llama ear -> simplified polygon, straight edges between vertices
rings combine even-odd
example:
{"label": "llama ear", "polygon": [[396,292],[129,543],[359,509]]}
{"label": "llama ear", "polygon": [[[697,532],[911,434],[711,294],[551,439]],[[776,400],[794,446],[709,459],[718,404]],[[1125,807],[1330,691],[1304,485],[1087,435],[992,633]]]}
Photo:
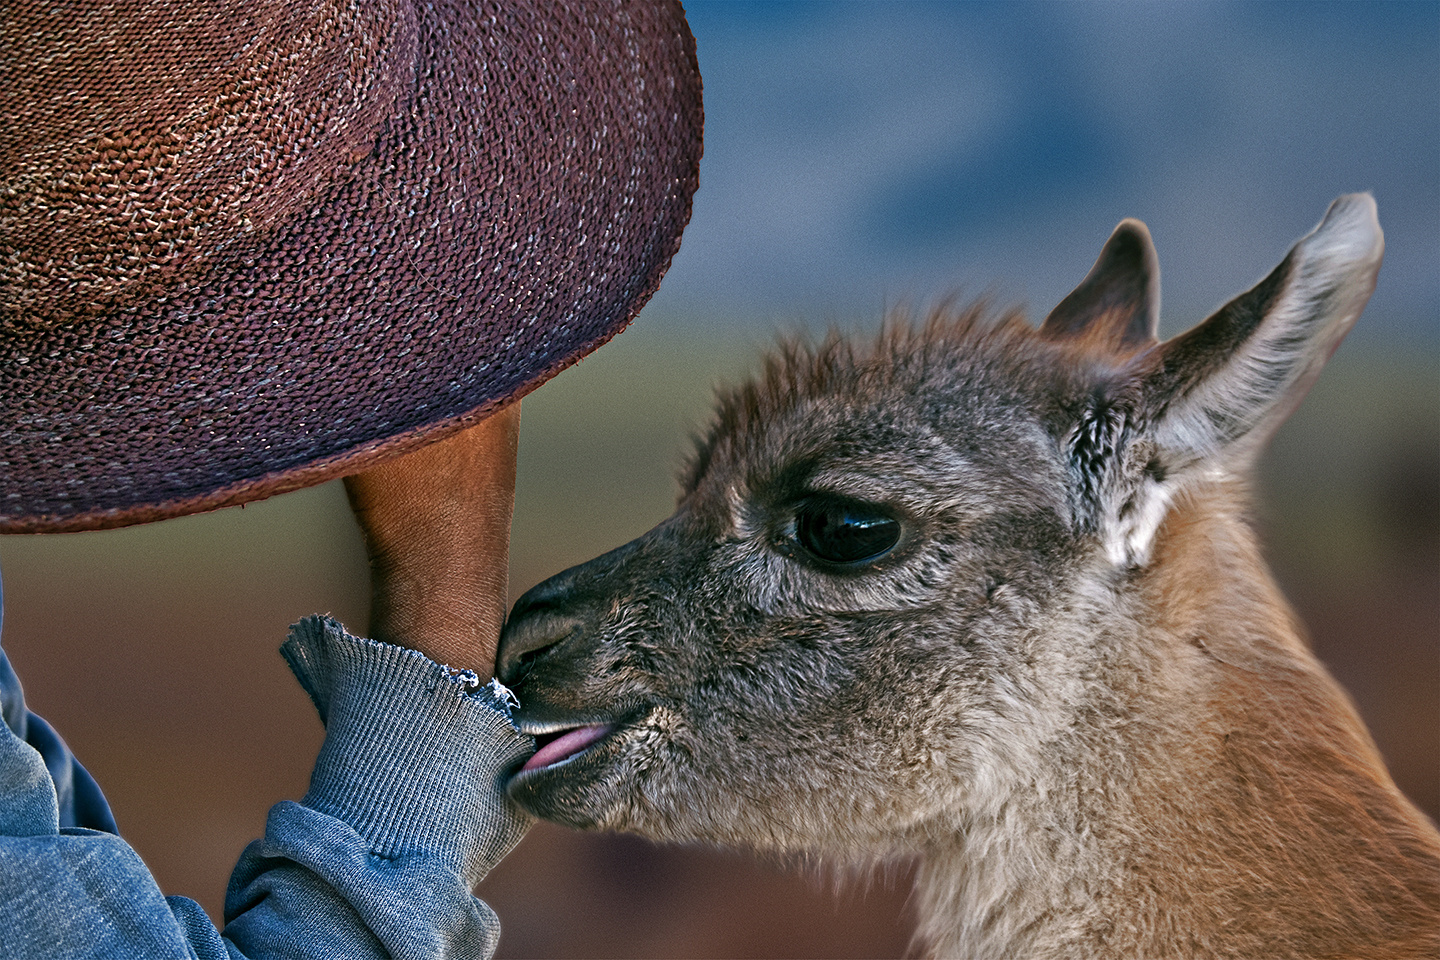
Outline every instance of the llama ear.
{"label": "llama ear", "polygon": [[1160,283],[1158,259],[1148,229],[1140,220],[1126,219],[1117,226],[1085,280],[1050,312],[1040,330],[1041,335],[1050,340],[1084,341],[1108,353],[1129,353],[1156,343],[1160,305]]}
{"label": "llama ear", "polygon": [[1114,562],[1126,566],[1146,563],[1154,536],[1174,495],[1189,483],[1243,472],[1286,416],[1298,405],[1318,373],[1360,314],[1373,291],[1385,247],[1372,196],[1355,193],[1335,200],[1318,228],[1300,241],[1270,275],[1193,329],[1134,359],[1129,371],[1102,387],[1086,408],[1072,437],[1071,454],[1079,491],[1090,507],[1088,514]]}

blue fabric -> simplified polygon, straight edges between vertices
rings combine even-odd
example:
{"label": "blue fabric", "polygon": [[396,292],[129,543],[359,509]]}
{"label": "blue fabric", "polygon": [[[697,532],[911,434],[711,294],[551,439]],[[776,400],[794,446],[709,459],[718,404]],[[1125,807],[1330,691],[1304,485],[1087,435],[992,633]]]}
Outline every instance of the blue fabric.
{"label": "blue fabric", "polygon": [[482,688],[413,651],[350,636],[334,621],[314,616],[296,625],[282,650],[326,722],[326,737],[305,799],[277,804],[269,814],[265,836],[245,849],[227,891],[223,935],[193,900],[162,894],[138,855],[118,835],[103,794],[50,727],[25,709],[20,683],[0,650],[0,887],[0,958],[326,957],[467,958],[492,956],[499,939],[498,919],[470,890],[521,838],[531,821],[503,795],[504,779],[534,748],[509,722],[508,692],[497,684]]}

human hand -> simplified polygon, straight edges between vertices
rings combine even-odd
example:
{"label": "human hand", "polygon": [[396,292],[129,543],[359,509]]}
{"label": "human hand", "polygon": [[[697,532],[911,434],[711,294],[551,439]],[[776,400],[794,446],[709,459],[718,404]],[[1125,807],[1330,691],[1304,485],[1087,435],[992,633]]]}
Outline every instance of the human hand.
{"label": "human hand", "polygon": [[518,401],[473,427],[344,479],[351,506],[363,533],[370,562],[372,593],[370,636],[374,639],[418,650],[434,661],[490,677],[507,604],[509,531],[513,507],[520,410]]}

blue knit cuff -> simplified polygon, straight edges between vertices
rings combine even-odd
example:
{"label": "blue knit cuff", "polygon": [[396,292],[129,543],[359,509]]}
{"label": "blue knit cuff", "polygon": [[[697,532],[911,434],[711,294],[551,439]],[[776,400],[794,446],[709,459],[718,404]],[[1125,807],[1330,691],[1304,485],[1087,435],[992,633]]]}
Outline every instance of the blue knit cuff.
{"label": "blue knit cuff", "polygon": [[503,790],[507,778],[534,751],[533,739],[516,731],[508,718],[512,696],[497,681],[483,686],[472,673],[458,674],[413,650],[350,636],[336,620],[315,616],[295,624],[281,651],[320,712],[327,733],[303,804],[345,822],[368,841],[374,854],[384,858],[433,857],[451,865],[473,886],[522,838],[533,820],[510,801]]}

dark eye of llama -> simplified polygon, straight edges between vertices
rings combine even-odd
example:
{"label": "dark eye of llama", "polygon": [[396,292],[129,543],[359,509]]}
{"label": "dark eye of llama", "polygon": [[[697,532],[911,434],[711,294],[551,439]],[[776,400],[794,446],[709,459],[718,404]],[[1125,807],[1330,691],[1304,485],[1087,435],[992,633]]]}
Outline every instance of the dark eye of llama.
{"label": "dark eye of llama", "polygon": [[901,525],[878,507],[858,502],[826,499],[814,499],[801,504],[796,516],[795,537],[802,549],[812,557],[825,563],[851,566],[877,559],[890,551],[900,541]]}

